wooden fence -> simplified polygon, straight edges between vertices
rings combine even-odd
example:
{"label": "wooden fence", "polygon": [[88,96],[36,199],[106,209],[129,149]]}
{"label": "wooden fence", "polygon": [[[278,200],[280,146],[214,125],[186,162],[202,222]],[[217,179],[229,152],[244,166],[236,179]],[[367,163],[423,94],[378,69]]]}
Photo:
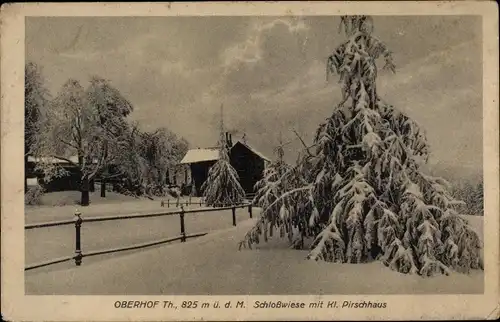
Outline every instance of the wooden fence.
{"label": "wooden fence", "polygon": [[[193,201],[190,196],[187,200],[173,199],[160,200],[161,207],[168,207],[166,208],[175,207],[185,206],[192,205],[198,205],[201,207],[203,204],[203,199],[201,198],[200,197],[198,201]],[[249,194],[245,195],[245,199],[248,204],[253,203],[253,199],[255,195],[255,193],[251,194]]]}
{"label": "wooden fence", "polygon": [[[81,213],[76,212],[73,220],[68,220],[29,224],[25,225],[25,230],[74,224],[75,228],[75,254],[72,256],[68,256],[26,266],[24,271],[72,260],[75,261],[76,266],[80,266],[84,257],[93,256],[123,251],[138,249],[179,240],[184,243],[187,239],[206,235],[206,232],[193,234],[187,234],[185,226],[185,215],[188,214],[204,212],[212,212],[226,210],[231,210],[233,226],[236,226],[236,209],[243,208],[248,208],[249,217],[252,218],[252,204],[243,204],[226,207],[193,209],[185,210],[183,205],[188,203],[182,203],[180,210],[171,212],[159,212],[143,214],[122,215],[82,218]],[[128,246],[97,251],[82,253],[81,244],[81,227],[84,222],[96,222],[120,220],[157,217],[166,216],[174,216],[179,214],[180,224],[180,235],[169,238]]]}
{"label": "wooden fence", "polygon": [[165,200],[161,200],[161,207],[165,207],[170,208],[171,206],[174,207],[186,206],[191,205],[198,205],[201,207],[203,204],[203,202],[201,198],[196,202],[192,201],[190,197],[188,200],[182,201],[178,199],[174,199],[170,200],[170,199]]}

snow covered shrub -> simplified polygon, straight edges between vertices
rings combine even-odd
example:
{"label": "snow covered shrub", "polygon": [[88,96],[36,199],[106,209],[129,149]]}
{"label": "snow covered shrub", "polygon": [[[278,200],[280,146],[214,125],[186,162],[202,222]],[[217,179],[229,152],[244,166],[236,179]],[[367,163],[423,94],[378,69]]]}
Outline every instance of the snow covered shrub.
{"label": "snow covered shrub", "polygon": [[180,198],[181,194],[181,189],[179,187],[175,186],[168,186],[166,190],[166,194],[167,194],[173,197],[174,198]]}
{"label": "snow covered shrub", "polygon": [[[264,209],[267,215],[262,217],[255,228],[249,234],[247,240],[240,243],[240,248],[246,244],[251,248],[252,243],[258,243],[262,234],[265,241],[274,235],[274,230],[279,228],[279,233],[282,238],[286,233],[290,241],[296,247],[300,247],[303,242],[302,235],[297,239],[293,240],[293,228],[299,226],[297,221],[299,217],[295,216],[295,206],[302,204],[291,197],[302,197],[293,193],[293,187],[297,186],[295,178],[298,178],[297,174],[292,167],[288,166],[283,160],[284,151],[282,144],[275,149],[278,156],[277,160],[269,165],[264,171],[263,178],[255,184],[256,194],[253,201],[253,204]],[[285,193],[291,191],[286,201],[280,197]],[[307,227],[305,224],[300,227]]]}
{"label": "snow covered shrub", "polygon": [[239,246],[259,243],[259,236],[278,228],[283,238],[286,232],[291,244],[297,246],[296,239],[312,236],[314,240],[308,255],[308,259],[342,263],[360,263],[372,259],[378,259],[391,269],[403,273],[414,273],[424,276],[439,274],[449,274],[451,270],[467,272],[471,269],[482,268],[480,256],[481,244],[477,234],[453,208],[457,201],[450,195],[448,183],[442,179],[422,174],[420,164],[427,161],[429,151],[425,133],[417,123],[381,99],[376,89],[377,59],[383,57],[386,69],[395,71],[391,53],[383,42],[372,35],[373,27],[371,18],[366,16],[344,16],[340,22],[349,38],[328,58],[327,73],[339,73],[343,100],[317,130],[314,140],[315,151],[306,150],[295,167],[289,169],[277,162],[270,166],[263,180],[258,184],[257,203],[263,208],[261,218],[247,234]]}
{"label": "snow covered shrub", "polygon": [[196,197],[198,194],[198,190],[197,192],[196,186],[197,185],[193,184],[191,186],[189,195],[192,197]]}
{"label": "snow covered shrub", "polygon": [[25,194],[25,204],[28,205],[40,205],[41,203],[41,198],[45,192],[43,188],[39,185],[34,185],[36,186],[29,187],[27,192]]}

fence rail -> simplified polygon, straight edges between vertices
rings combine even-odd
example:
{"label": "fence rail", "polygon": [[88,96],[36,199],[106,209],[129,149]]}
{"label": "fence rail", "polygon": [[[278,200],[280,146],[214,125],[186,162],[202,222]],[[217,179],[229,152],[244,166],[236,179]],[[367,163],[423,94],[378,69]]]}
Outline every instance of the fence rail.
{"label": "fence rail", "polygon": [[[198,205],[201,207],[203,203],[203,199],[201,198],[200,197],[198,201],[193,201],[190,199],[183,201],[182,201],[175,199],[171,200],[171,199],[162,200],[160,201],[161,207],[165,207],[170,208],[170,206],[176,206],[174,207],[193,205]],[[247,203],[251,203],[255,195],[255,193],[251,193],[244,196],[249,202]]]}
{"label": "fence rail", "polygon": [[[236,209],[243,208],[248,208],[249,217],[252,218],[252,204],[242,204],[233,206],[213,208],[209,207],[196,209],[191,209],[185,210],[182,205],[180,211],[164,212],[159,212],[144,214],[137,214],[109,216],[82,218],[80,213],[76,211],[74,220],[55,221],[49,222],[29,224],[25,225],[25,230],[66,225],[75,224],[75,254],[72,256],[63,257],[25,266],[25,271],[68,261],[75,259],[75,265],[80,266],[84,257],[94,256],[99,255],[123,251],[138,249],[180,240],[182,243],[188,239],[203,236],[207,234],[206,232],[191,234],[186,234],[185,223],[185,214],[205,212],[212,212],[226,210],[231,210],[233,226],[236,226]],[[180,221],[180,235],[164,239],[122,247],[82,253],[81,240],[81,227],[84,222],[96,222],[131,219],[156,217],[163,216],[179,215]]]}
{"label": "fence rail", "polygon": [[198,205],[201,207],[203,203],[202,199],[200,197],[199,201],[195,202],[190,199],[189,200],[181,201],[176,199],[170,200],[172,199],[162,200],[161,201],[161,207],[165,207],[166,204],[167,208],[171,207],[169,206],[174,206],[178,207],[182,205],[188,206],[189,205]]}

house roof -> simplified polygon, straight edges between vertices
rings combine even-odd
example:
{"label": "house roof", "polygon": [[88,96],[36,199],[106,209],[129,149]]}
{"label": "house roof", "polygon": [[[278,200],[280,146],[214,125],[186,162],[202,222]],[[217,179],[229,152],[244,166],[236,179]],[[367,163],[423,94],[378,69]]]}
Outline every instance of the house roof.
{"label": "house roof", "polygon": [[213,161],[218,160],[219,156],[219,152],[218,149],[203,149],[197,148],[199,149],[192,149],[188,150],[186,154],[180,163],[183,164],[195,163],[199,162],[208,161]]}
{"label": "house roof", "polygon": [[[249,145],[242,142],[242,141],[239,140],[234,144],[239,143],[241,144],[257,155],[263,159],[269,162],[272,161],[269,159],[261,153],[254,148],[250,146]],[[234,148],[234,145],[233,146]]]}
{"label": "house roof", "polygon": [[[185,164],[195,163],[207,161],[215,161],[219,159],[219,153],[218,148],[214,148],[204,149],[196,148],[198,149],[192,149],[188,150],[186,154],[180,163]],[[238,140],[233,146],[233,147],[238,143],[242,145],[258,156],[266,161],[270,162],[270,160],[261,153],[250,146]]]}
{"label": "house roof", "polygon": [[[55,163],[64,164],[69,164],[71,163],[66,160],[65,160],[53,157],[38,157],[28,156],[28,162],[32,162],[35,163],[39,162],[46,163],[50,163],[57,164]],[[78,164],[78,156],[72,156],[67,158],[69,160],[74,164]],[[96,163],[99,161],[95,158],[92,162]]]}
{"label": "house roof", "polygon": [[[28,156],[28,162],[34,162],[53,163],[69,163],[68,161],[53,157],[38,157]],[[78,163],[78,157],[76,156],[72,156],[67,158],[74,163]]]}

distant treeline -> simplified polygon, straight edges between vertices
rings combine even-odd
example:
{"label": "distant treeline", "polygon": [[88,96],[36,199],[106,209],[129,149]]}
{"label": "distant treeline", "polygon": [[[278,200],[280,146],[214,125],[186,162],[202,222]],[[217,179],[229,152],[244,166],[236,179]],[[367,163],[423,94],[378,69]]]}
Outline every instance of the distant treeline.
{"label": "distant treeline", "polygon": [[471,215],[476,215],[483,216],[484,212],[484,191],[483,180],[477,183],[472,183],[468,181],[460,182],[454,184],[453,186],[452,193],[455,198],[464,202],[465,204],[457,206],[457,210],[461,213]]}

